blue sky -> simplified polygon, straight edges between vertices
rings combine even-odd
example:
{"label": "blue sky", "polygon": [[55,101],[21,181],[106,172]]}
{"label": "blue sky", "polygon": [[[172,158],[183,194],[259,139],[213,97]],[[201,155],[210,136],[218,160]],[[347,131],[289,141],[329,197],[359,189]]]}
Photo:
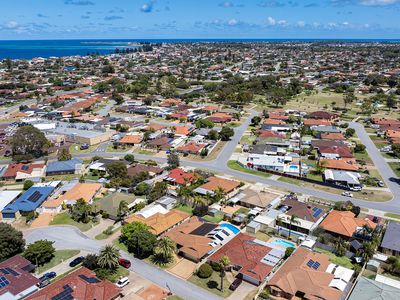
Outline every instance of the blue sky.
{"label": "blue sky", "polygon": [[27,39],[122,38],[134,39],[139,38],[312,38],[400,38],[400,0],[232,0],[228,1],[210,0],[15,0],[11,1],[3,0],[1,4],[0,27],[0,40],[19,39]]}

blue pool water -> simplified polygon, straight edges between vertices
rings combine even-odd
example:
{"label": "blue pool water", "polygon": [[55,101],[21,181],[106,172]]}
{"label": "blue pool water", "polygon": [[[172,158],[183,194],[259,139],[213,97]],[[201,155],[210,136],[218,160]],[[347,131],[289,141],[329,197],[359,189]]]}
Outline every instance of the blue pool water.
{"label": "blue pool water", "polygon": [[238,228],[231,224],[227,223],[222,223],[221,222],[220,227],[224,227],[227,228],[232,231],[235,235],[239,233],[241,231]]}
{"label": "blue pool water", "polygon": [[274,239],[271,243],[276,245],[281,246],[286,248],[291,247],[295,247],[296,245],[294,243],[280,239]]}

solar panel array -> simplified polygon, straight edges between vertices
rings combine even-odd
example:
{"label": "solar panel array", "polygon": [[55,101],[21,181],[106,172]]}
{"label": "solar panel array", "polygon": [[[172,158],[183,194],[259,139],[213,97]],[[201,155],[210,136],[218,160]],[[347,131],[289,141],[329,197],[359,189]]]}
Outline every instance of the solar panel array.
{"label": "solar panel array", "polygon": [[53,300],[72,300],[75,298],[72,295],[73,289],[68,285],[63,286],[63,288],[64,290],[60,293],[51,298]]}
{"label": "solar panel array", "polygon": [[312,268],[312,267],[314,263],[314,261],[310,259],[307,264],[308,267]]}
{"label": "solar panel array", "polygon": [[313,218],[315,218],[319,216],[322,212],[323,210],[317,207],[315,207],[312,209],[314,213],[313,214]]}
{"label": "solar panel array", "polygon": [[101,281],[98,278],[94,277],[86,277],[86,276],[81,274],[80,276],[79,274],[79,277],[89,283],[98,283]]}
{"label": "solar panel array", "polygon": [[24,165],[20,168],[25,171],[29,170],[29,166],[28,165]]}
{"label": "solar panel array", "polygon": [[10,283],[6,278],[2,276],[1,278],[0,276],[0,288],[2,288],[9,285]]}
{"label": "solar panel array", "polygon": [[20,274],[18,273],[12,269],[8,267],[6,268],[4,268],[0,269],[0,273],[1,272],[5,275],[6,275],[10,274],[14,276],[18,276]]}
{"label": "solar panel array", "polygon": [[307,266],[316,270],[319,268],[320,264],[319,262],[315,261],[314,261],[310,259],[307,263]]}
{"label": "solar panel array", "polygon": [[31,193],[33,194],[29,196],[27,200],[34,203],[38,201],[41,197],[42,195],[43,194],[38,191],[33,192],[35,193]]}

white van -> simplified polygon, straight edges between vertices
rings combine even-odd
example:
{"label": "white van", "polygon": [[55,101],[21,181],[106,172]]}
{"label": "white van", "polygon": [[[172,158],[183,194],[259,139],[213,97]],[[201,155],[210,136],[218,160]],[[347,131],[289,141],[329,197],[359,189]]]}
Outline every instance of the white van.
{"label": "white van", "polygon": [[129,284],[130,282],[128,278],[129,277],[124,277],[120,279],[119,280],[116,284],[117,287],[121,288]]}

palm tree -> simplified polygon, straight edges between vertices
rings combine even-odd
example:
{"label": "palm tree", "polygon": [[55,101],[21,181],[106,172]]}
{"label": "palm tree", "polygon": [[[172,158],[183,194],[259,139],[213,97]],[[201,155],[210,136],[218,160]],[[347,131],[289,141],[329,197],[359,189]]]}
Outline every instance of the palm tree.
{"label": "palm tree", "polygon": [[224,199],[225,194],[225,190],[221,187],[218,187],[214,192],[214,193],[213,197],[215,202],[218,202]]}
{"label": "palm tree", "polygon": [[112,245],[106,245],[106,246],[102,248],[99,254],[97,262],[100,267],[103,268],[112,270],[118,267],[118,258],[120,257],[120,253],[118,249]]}
{"label": "palm tree", "polygon": [[375,251],[373,244],[370,242],[364,242],[362,245],[361,254],[362,259],[363,257],[364,262],[368,262],[370,258],[374,255]]}
{"label": "palm tree", "polygon": [[285,220],[284,217],[278,216],[277,216],[276,220],[276,224],[278,227],[278,234],[279,236],[281,226],[284,220]]}
{"label": "palm tree", "polygon": [[388,268],[389,272],[394,273],[398,273],[400,270],[400,261],[399,257],[395,256],[392,256],[388,258],[386,262],[388,264]]}
{"label": "palm tree", "polygon": [[174,241],[173,241],[168,237],[164,237],[157,241],[157,243],[155,249],[154,248],[154,253],[161,258],[163,262],[169,262],[173,254],[176,250],[176,245]]}
{"label": "palm tree", "polygon": [[335,250],[337,255],[340,256],[344,256],[346,253],[347,247],[346,243],[343,239],[339,237],[336,241],[335,246]]}
{"label": "palm tree", "polygon": [[128,203],[124,200],[122,200],[119,204],[118,211],[117,213],[119,218],[121,218],[129,212],[129,208]]}
{"label": "palm tree", "polygon": [[292,228],[292,224],[298,225],[299,224],[300,224],[299,218],[295,215],[292,215],[290,218],[289,235],[288,237],[290,240]]}
{"label": "palm tree", "polygon": [[224,278],[226,274],[226,270],[225,272],[226,267],[230,265],[230,260],[228,256],[222,256],[219,262],[221,269],[220,278],[221,276],[221,291],[223,291],[224,290],[223,283]]}

